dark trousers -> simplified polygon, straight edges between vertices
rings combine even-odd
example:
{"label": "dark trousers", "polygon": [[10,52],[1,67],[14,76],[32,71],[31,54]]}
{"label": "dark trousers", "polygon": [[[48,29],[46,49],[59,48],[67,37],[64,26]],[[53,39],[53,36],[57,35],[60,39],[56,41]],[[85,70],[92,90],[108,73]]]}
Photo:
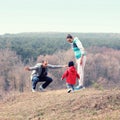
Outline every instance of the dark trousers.
{"label": "dark trousers", "polygon": [[36,89],[36,86],[38,82],[46,82],[41,86],[45,89],[52,81],[52,78],[46,76],[41,78],[34,76],[32,79],[32,88],[35,89]]}

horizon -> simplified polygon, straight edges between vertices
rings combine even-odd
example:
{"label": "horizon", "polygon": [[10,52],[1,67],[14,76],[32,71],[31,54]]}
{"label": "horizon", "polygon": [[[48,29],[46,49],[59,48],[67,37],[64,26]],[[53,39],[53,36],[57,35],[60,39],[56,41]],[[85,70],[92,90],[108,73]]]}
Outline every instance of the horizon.
{"label": "horizon", "polygon": [[68,33],[72,34],[76,33],[83,34],[120,34],[120,33],[114,32],[61,32],[57,31],[59,32],[54,31],[56,32],[52,31],[43,31],[39,32],[19,32],[9,33],[5,33],[1,34],[0,32],[0,36],[8,35],[12,35],[23,34],[31,34],[29,33],[35,34],[48,33],[52,33],[50,34],[54,33],[58,34],[56,33],[60,34],[58,33],[63,33],[70,34]]}

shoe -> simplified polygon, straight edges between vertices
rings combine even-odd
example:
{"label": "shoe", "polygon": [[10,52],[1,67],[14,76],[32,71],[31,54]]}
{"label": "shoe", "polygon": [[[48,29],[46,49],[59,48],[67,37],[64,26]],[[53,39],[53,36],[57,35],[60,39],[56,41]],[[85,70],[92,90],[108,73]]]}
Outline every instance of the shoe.
{"label": "shoe", "polygon": [[46,90],[41,86],[43,85],[40,85],[39,90],[43,92]]}
{"label": "shoe", "polygon": [[77,90],[75,91],[85,89],[85,87],[83,86],[78,86],[73,89],[75,90]]}
{"label": "shoe", "polygon": [[74,93],[76,91],[72,90],[71,92]]}
{"label": "shoe", "polygon": [[32,92],[36,92],[35,89],[32,89]]}
{"label": "shoe", "polygon": [[69,88],[67,92],[69,93],[73,90],[70,89]]}

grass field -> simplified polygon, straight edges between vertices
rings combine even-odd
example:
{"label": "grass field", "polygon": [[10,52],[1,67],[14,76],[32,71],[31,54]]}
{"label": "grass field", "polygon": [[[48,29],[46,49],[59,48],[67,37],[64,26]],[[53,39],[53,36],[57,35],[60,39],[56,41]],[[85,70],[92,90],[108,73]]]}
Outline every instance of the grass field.
{"label": "grass field", "polygon": [[86,89],[84,90],[79,91],[70,94],[66,93],[66,90],[51,91],[45,92],[40,93],[42,92],[31,93],[31,92],[14,95],[12,95],[6,99],[0,101],[0,120],[120,120],[120,90],[100,90],[90,89]]}

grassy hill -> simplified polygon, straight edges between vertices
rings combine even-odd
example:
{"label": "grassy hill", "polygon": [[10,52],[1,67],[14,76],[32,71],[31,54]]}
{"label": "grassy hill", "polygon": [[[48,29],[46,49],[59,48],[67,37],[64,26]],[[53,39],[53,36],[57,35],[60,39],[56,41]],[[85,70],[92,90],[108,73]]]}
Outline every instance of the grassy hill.
{"label": "grassy hill", "polygon": [[120,90],[103,90],[103,91],[92,89],[85,89],[87,90],[79,91],[74,93],[68,94],[67,95],[66,90],[50,91],[41,93],[41,92],[32,93],[30,92],[21,94],[13,95],[12,95],[8,98],[0,102],[0,120],[120,120]]}

